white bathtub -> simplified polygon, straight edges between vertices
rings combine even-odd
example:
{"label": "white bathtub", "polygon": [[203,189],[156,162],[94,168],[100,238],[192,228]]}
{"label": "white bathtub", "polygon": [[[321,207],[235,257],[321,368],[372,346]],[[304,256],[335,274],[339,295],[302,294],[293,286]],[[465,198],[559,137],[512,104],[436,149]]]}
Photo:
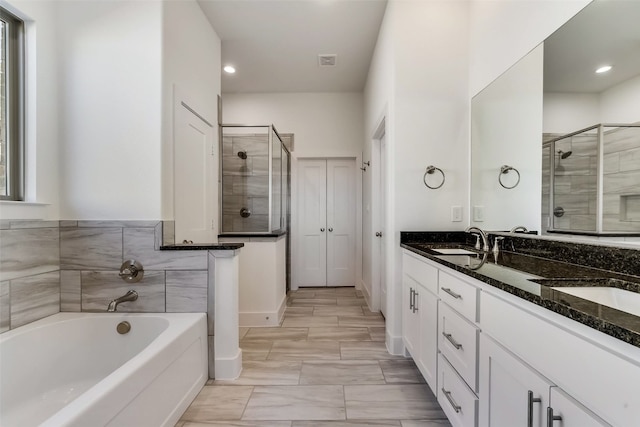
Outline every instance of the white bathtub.
{"label": "white bathtub", "polygon": [[[136,427],[173,426],[208,379],[206,314],[60,313],[0,335],[0,423],[2,427],[61,426],[96,427],[101,426]],[[131,324],[131,331],[121,336],[116,330],[117,323],[125,320]]]}

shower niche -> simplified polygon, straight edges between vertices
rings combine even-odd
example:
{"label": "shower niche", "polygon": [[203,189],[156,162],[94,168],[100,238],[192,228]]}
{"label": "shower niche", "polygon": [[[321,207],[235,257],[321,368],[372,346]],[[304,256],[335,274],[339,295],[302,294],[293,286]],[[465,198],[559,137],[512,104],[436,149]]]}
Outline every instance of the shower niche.
{"label": "shower niche", "polygon": [[285,232],[288,227],[290,172],[290,152],[273,125],[262,126],[221,125],[221,204],[221,235],[230,234],[277,234]]}
{"label": "shower niche", "polygon": [[552,137],[543,143],[542,204],[543,218],[547,218],[548,232],[602,235],[611,235],[640,234],[640,124],[598,124],[569,134]]}

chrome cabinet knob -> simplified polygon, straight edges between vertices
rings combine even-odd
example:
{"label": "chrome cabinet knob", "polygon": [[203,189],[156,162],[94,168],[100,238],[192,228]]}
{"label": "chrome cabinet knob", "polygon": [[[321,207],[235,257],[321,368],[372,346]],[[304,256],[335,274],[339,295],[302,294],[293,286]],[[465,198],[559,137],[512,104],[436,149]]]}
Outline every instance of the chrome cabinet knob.
{"label": "chrome cabinet knob", "polygon": [[333,228],[328,228],[328,231],[331,232],[333,231]]}
{"label": "chrome cabinet knob", "polygon": [[323,232],[325,231],[325,228],[320,228],[320,231]]}
{"label": "chrome cabinet knob", "polygon": [[377,237],[382,237],[382,232],[376,232],[375,235]]}

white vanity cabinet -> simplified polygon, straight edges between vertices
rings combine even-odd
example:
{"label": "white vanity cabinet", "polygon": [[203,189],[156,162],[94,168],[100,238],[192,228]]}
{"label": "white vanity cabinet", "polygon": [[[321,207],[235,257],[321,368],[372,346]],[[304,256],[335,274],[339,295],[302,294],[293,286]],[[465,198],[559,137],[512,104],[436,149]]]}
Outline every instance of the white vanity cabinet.
{"label": "white vanity cabinet", "polygon": [[482,397],[480,404],[480,427],[504,426],[521,427],[594,427],[610,426],[538,372],[483,333],[480,342],[480,393]]}
{"label": "white vanity cabinet", "polygon": [[435,395],[437,380],[437,350],[438,340],[437,336],[438,306],[437,288],[438,274],[437,268],[427,264],[422,258],[405,250],[403,258],[403,304],[402,308],[403,326],[403,340],[406,348]]}

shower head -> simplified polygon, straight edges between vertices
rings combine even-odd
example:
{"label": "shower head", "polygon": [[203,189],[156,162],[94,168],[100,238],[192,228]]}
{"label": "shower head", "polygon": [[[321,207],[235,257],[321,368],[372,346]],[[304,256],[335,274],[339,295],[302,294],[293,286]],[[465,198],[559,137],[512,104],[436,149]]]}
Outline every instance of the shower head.
{"label": "shower head", "polygon": [[247,152],[245,151],[239,151],[237,154],[238,157],[244,160],[245,159],[247,159]]}
{"label": "shower head", "polygon": [[563,152],[562,150],[558,150],[558,154],[560,155],[561,159],[565,159],[572,155],[572,151]]}

